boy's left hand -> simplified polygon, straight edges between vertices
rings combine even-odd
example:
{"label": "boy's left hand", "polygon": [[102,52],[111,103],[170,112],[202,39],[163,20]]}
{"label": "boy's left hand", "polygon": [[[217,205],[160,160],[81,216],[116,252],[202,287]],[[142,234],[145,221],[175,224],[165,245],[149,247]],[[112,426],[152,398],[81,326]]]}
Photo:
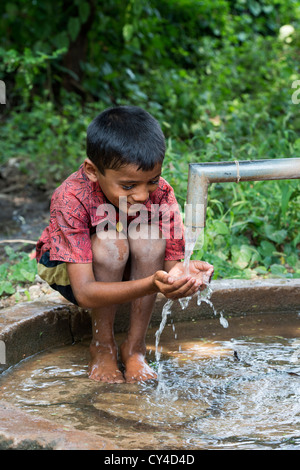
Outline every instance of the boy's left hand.
{"label": "boy's left hand", "polygon": [[[204,290],[211,280],[214,272],[214,269],[212,265],[206,262],[197,260],[191,260],[189,264],[189,275],[196,279],[200,290]],[[176,279],[180,278],[186,275],[185,271],[184,262],[179,262],[169,271],[169,275]]]}

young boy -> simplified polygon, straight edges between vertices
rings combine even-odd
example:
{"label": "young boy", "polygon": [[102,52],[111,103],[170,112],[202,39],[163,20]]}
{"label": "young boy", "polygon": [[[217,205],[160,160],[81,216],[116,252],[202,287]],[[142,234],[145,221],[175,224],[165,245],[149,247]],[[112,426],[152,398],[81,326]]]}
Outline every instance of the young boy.
{"label": "young boy", "polygon": [[[158,122],[147,112],[137,107],[123,106],[105,110],[92,121],[87,130],[87,157],[79,170],[66,179],[54,193],[51,202],[50,224],[44,231],[37,245],[38,274],[71,302],[83,307],[92,309],[92,339],[90,351],[89,377],[94,380],[115,383],[143,381],[157,377],[145,360],[146,349],[145,337],[157,293],[161,292],[168,298],[175,299],[192,295],[204,285],[203,277],[211,278],[214,269],[210,264],[199,261],[191,261],[189,277],[185,275],[183,267],[184,249],[183,227],[178,206],[171,186],[160,176],[165,152],[165,139]],[[118,367],[117,347],[114,337],[114,321],[117,305],[131,301],[130,324],[126,340],[120,347],[121,359],[125,369],[124,377]]]}

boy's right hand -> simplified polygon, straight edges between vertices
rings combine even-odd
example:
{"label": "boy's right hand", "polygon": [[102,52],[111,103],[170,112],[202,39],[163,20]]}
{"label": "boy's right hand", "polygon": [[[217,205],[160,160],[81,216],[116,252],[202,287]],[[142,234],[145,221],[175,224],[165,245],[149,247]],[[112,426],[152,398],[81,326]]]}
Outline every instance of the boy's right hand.
{"label": "boy's right hand", "polygon": [[194,278],[190,276],[186,276],[180,279],[176,279],[171,276],[165,271],[157,271],[153,276],[153,283],[156,290],[162,293],[166,298],[171,299],[180,299],[178,298],[193,296],[199,289],[199,282]]}

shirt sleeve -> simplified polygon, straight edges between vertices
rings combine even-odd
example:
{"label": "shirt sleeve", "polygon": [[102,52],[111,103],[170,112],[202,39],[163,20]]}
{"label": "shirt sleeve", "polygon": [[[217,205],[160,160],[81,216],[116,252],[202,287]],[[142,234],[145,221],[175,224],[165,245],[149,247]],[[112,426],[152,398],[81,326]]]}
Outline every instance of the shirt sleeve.
{"label": "shirt sleeve", "polygon": [[160,211],[161,215],[160,220],[160,228],[166,240],[165,260],[179,260],[184,259],[185,248],[184,227],[179,206],[172,187],[168,185],[160,204]]}
{"label": "shirt sleeve", "polygon": [[50,259],[73,263],[88,263],[92,262],[92,254],[89,217],[84,207],[77,201],[64,201],[64,205],[55,206],[51,215],[51,222]]}

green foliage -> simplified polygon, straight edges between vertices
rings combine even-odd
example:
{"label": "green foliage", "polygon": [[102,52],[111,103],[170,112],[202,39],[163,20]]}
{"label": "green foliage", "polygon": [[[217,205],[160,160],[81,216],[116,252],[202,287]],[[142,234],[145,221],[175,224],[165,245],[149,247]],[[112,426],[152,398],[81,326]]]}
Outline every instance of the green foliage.
{"label": "green foliage", "polygon": [[0,297],[5,294],[14,294],[16,290],[16,285],[20,284],[23,285],[34,283],[33,282],[37,273],[37,265],[35,259],[30,259],[28,253],[20,252],[16,253],[13,249],[9,247],[5,247],[5,251],[8,259],[8,261],[0,265]]}
{"label": "green foliage", "polygon": [[3,154],[2,161],[6,161],[13,157],[19,160],[20,168],[23,172],[31,175],[31,181],[38,185],[46,185],[60,182],[72,172],[76,170],[85,156],[85,149],[86,129],[90,121],[86,116],[80,116],[77,100],[75,104],[70,100],[59,111],[55,110],[53,103],[49,102],[43,102],[37,97],[30,113],[19,109],[11,112],[10,117],[0,129],[0,139],[3,143],[2,148]]}
{"label": "green foliage", "polygon": [[10,49],[7,51],[0,47],[0,54],[2,58],[2,61],[0,65],[0,73],[4,74],[4,72],[8,73],[17,72],[15,82],[16,91],[21,95],[26,104],[28,104],[30,96],[30,91],[32,90],[36,77],[40,75],[42,69],[49,70],[49,61],[56,59],[63,53],[66,52],[66,48],[55,51],[50,55],[39,51],[35,53],[26,46],[23,53],[21,54],[14,49]]}
{"label": "green foliage", "polygon": [[[204,258],[211,261],[215,267],[217,277],[228,277],[251,278],[257,275],[277,277],[300,278],[299,243],[299,224],[297,218],[300,201],[299,185],[297,181],[266,182],[244,183],[238,185],[229,183],[223,185],[222,192],[225,197],[221,203],[219,196],[221,189],[213,184],[209,196],[207,226],[205,230],[204,244],[195,254],[197,258]],[[286,205],[286,195],[288,191],[290,204]]]}
{"label": "green foliage", "polygon": [[[1,79],[7,83],[8,105],[0,125],[1,163],[12,157],[17,158],[23,171],[29,173],[36,184],[54,186],[77,167],[84,157],[86,127],[96,114],[108,106],[129,103],[144,107],[160,121],[167,139],[167,153],[164,165],[164,176],[174,187],[177,198],[183,209],[186,194],[188,163],[200,161],[215,161],[299,157],[300,145],[299,133],[300,129],[299,106],[292,103],[292,83],[300,77],[299,55],[300,45],[300,10],[298,0],[108,0],[104,2],[93,0],[27,2],[23,0],[4,0],[1,5],[0,24]],[[235,277],[272,276],[299,277],[299,196],[298,181],[217,184],[210,187],[204,244],[193,255],[214,262],[217,277]],[[294,27],[295,32],[287,38],[280,37],[280,28],[287,24]]]}

